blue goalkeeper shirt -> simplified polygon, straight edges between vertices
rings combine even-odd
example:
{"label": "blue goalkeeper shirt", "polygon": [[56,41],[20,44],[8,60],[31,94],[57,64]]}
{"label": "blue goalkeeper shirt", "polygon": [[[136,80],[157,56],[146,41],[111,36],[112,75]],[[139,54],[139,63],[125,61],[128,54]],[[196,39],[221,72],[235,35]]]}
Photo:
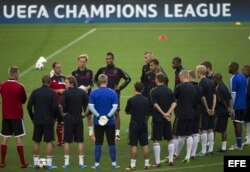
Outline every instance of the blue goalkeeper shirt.
{"label": "blue goalkeeper shirt", "polygon": [[230,79],[230,87],[231,95],[233,102],[233,108],[236,110],[245,110],[246,108],[246,102],[247,84],[246,79],[242,74],[238,73],[235,73]]}
{"label": "blue goalkeeper shirt", "polygon": [[[118,104],[118,100],[117,95],[115,91],[109,88],[105,87],[99,87],[91,92],[90,95],[89,100],[89,104],[94,104],[94,107],[96,111],[101,115],[99,116],[107,115],[111,111],[113,103],[114,104]],[[109,120],[107,124],[108,125],[114,125],[115,123],[115,121],[114,114]],[[94,114],[93,121],[94,125],[99,125],[98,120],[98,119]]]}

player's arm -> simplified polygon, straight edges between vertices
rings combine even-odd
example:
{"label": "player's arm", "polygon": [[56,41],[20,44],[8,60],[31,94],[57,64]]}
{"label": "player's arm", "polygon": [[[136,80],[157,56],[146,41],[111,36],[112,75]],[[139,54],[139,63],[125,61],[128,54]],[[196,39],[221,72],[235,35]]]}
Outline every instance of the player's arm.
{"label": "player's arm", "polygon": [[201,101],[205,108],[208,113],[209,115],[210,113],[210,111],[208,106],[207,103],[205,96],[202,96],[201,99]]}
{"label": "player's arm", "polygon": [[97,72],[94,77],[94,82],[97,86],[98,84],[98,77],[101,73],[102,75],[102,72],[101,67]]}
{"label": "player's arm", "polygon": [[28,101],[27,107],[28,113],[30,117],[30,118],[33,122],[34,117],[33,108],[34,102],[33,93],[32,93]]}
{"label": "player's arm", "polygon": [[177,104],[176,102],[172,102],[171,106],[170,107],[167,112],[163,115],[166,120],[171,121],[171,114],[174,110],[176,108]]}
{"label": "player's arm", "polygon": [[127,102],[125,109],[126,114],[130,115],[131,113],[131,107],[130,98]]}
{"label": "player's arm", "polygon": [[21,87],[20,98],[23,105],[26,101],[27,99],[27,97],[26,92],[24,88],[25,87]]}
{"label": "player's arm", "polygon": [[125,72],[121,71],[123,73],[122,76],[122,77],[125,81],[116,89],[114,90],[120,90],[120,91],[126,87],[131,81],[131,79],[129,75]]}

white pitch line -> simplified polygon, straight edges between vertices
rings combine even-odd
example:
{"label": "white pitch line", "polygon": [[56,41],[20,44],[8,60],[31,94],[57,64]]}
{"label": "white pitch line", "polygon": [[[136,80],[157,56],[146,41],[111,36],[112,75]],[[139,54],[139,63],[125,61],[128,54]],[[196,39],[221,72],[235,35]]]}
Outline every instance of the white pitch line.
{"label": "white pitch line", "polygon": [[[167,171],[182,170],[196,168],[202,168],[212,166],[216,166],[223,165],[223,163],[213,163],[215,164],[200,165],[189,166],[185,167],[173,168],[167,168],[157,169],[147,170],[148,172],[152,172]],[[137,172],[145,172],[145,170],[137,170]]]}
{"label": "white pitch line", "polygon": [[[51,54],[46,57],[46,60],[48,60],[52,58],[66,49],[70,47],[78,42],[82,39],[83,39],[97,30],[98,29],[94,28],[92,29],[86,33],[72,41],[67,44],[61,48]],[[31,66],[22,72],[20,73],[19,77],[21,77],[28,73],[29,72],[34,68],[34,65]]]}
{"label": "white pitch line", "polygon": [[158,31],[165,30],[181,30],[179,31],[194,30],[200,31],[205,30],[203,31],[210,30],[250,30],[250,27],[208,27],[181,27],[183,26],[177,27],[171,27],[168,26],[164,27],[129,27],[113,28],[105,27],[98,29],[101,30],[105,30],[110,31],[115,30],[127,31],[131,30],[135,31],[145,31],[160,30]]}

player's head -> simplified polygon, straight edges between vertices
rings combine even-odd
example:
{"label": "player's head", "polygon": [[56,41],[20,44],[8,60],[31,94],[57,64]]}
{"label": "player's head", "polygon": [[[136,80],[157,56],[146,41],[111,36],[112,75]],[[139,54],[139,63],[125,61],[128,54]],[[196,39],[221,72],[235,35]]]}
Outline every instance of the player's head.
{"label": "player's head", "polygon": [[153,73],[154,72],[159,69],[159,61],[156,59],[152,59],[149,63],[150,69]]}
{"label": "player's head", "polygon": [[74,88],[76,88],[78,85],[76,78],[73,76],[68,76],[67,78],[66,76],[65,82],[65,86],[67,89],[71,87]]}
{"label": "player's head", "polygon": [[213,80],[214,86],[216,86],[222,81],[222,77],[221,73],[215,73],[213,76]]}
{"label": "player's head", "polygon": [[152,51],[146,51],[144,54],[144,60],[147,65],[153,58],[154,58],[153,53]]}
{"label": "player's head", "polygon": [[238,72],[239,66],[240,65],[236,62],[231,62],[229,65],[228,71],[230,74],[234,74]]}
{"label": "player's head", "polygon": [[212,72],[212,63],[209,61],[205,61],[200,64],[203,65],[206,67],[207,71],[208,74],[211,70]]}
{"label": "player's head", "polygon": [[138,83],[137,81],[134,85],[134,88],[136,92],[141,93],[143,89],[143,87],[144,87],[142,83],[138,81]]}
{"label": "player's head", "polygon": [[108,52],[106,55],[106,64],[109,65],[113,65],[114,61],[113,63],[114,59],[114,54],[112,52]]}
{"label": "player's head", "polygon": [[108,80],[108,79],[107,75],[103,74],[100,74],[98,77],[98,85],[101,86],[107,86]]}
{"label": "player's head", "polygon": [[19,71],[18,67],[14,66],[11,66],[8,70],[9,79],[14,80],[18,80],[19,76]]}
{"label": "player's head", "polygon": [[83,54],[79,56],[78,59],[78,64],[79,68],[85,68],[86,65],[88,60],[88,55],[87,54]]}
{"label": "player's head", "polygon": [[196,77],[195,71],[191,70],[189,72],[188,70],[189,76],[189,81],[193,81],[197,78]]}
{"label": "player's head", "polygon": [[172,68],[175,69],[179,68],[181,65],[182,60],[181,59],[180,57],[174,57],[172,60]]}
{"label": "player's head", "polygon": [[242,74],[246,76],[246,77],[250,76],[250,65],[244,65],[242,69]]}
{"label": "player's head", "polygon": [[206,74],[206,67],[203,65],[197,65],[196,68],[196,72],[199,78],[204,77]]}
{"label": "player's head", "polygon": [[61,66],[60,62],[56,61],[52,63],[52,67],[54,71],[54,75],[60,75],[61,73]]}
{"label": "player's head", "polygon": [[182,70],[181,72],[180,70],[179,77],[181,82],[183,83],[184,82],[188,82],[189,80],[189,72],[186,70]]}
{"label": "player's head", "polygon": [[48,85],[49,86],[51,82],[50,75],[44,75],[42,78],[42,84],[44,85]]}
{"label": "player's head", "polygon": [[162,72],[158,72],[160,73],[157,73],[155,77],[155,81],[157,85],[162,84],[164,84],[166,82],[166,78],[164,74]]}

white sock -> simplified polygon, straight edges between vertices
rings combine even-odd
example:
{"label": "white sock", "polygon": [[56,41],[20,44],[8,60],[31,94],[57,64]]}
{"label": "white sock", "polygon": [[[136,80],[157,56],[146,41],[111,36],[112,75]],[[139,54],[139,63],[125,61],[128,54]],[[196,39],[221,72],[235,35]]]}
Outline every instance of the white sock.
{"label": "white sock", "polygon": [[132,168],[136,167],[136,159],[131,159],[130,167]]}
{"label": "white sock", "polygon": [[175,155],[178,156],[179,156],[182,149],[184,145],[185,141],[185,137],[179,136],[178,137],[178,143],[175,151]]}
{"label": "white sock", "polygon": [[93,126],[89,126],[88,128],[89,132],[89,136],[93,135]]}
{"label": "white sock", "polygon": [[112,162],[113,167],[114,166],[118,165],[117,164],[116,161]]}
{"label": "white sock", "polygon": [[192,136],[188,136],[186,142],[187,140],[187,153],[185,159],[190,159],[191,152],[193,144],[193,137]]}
{"label": "white sock", "polygon": [[33,158],[34,166],[38,164],[39,156],[40,155],[33,155]]}
{"label": "white sock", "polygon": [[208,152],[213,152],[214,144],[214,134],[215,133],[211,132],[209,134],[208,132],[208,137],[209,147]]}
{"label": "white sock", "polygon": [[49,166],[52,166],[52,156],[47,156],[47,160],[46,158],[47,162],[48,167]]}
{"label": "white sock", "polygon": [[173,158],[175,147],[174,149],[174,144],[173,143],[169,143],[168,146],[168,150],[169,154],[168,159],[169,157],[169,162],[173,162]]}
{"label": "white sock", "polygon": [[159,143],[154,143],[153,146],[154,153],[155,159],[155,163],[159,164],[160,162],[160,154],[161,148]]}
{"label": "white sock", "polygon": [[249,122],[247,123],[246,124],[246,128],[247,130],[246,129],[247,139],[247,144],[250,144],[250,122]]}
{"label": "white sock", "polygon": [[95,162],[95,166],[99,166],[100,164],[101,163]]}
{"label": "white sock", "polygon": [[202,154],[206,154],[207,138],[207,132],[205,132],[201,134],[201,138],[202,150]]}
{"label": "white sock", "polygon": [[149,159],[145,159],[145,165],[143,166],[150,166],[149,163]]}
{"label": "white sock", "polygon": [[177,137],[176,139],[173,139],[172,141],[174,145],[174,152],[175,152],[177,147],[178,141]]}
{"label": "white sock", "polygon": [[69,165],[69,155],[64,155],[64,165]]}
{"label": "white sock", "polygon": [[197,149],[199,140],[199,134],[194,134],[192,135],[193,139],[193,143],[192,147],[191,156],[195,156],[196,154]]}
{"label": "white sock", "polygon": [[225,150],[226,150],[227,146],[227,141],[223,141],[222,144],[222,148],[220,149]]}
{"label": "white sock", "polygon": [[84,165],[84,155],[79,155],[79,165]]}
{"label": "white sock", "polygon": [[116,136],[119,135],[120,137],[120,130],[115,130],[115,134]]}

